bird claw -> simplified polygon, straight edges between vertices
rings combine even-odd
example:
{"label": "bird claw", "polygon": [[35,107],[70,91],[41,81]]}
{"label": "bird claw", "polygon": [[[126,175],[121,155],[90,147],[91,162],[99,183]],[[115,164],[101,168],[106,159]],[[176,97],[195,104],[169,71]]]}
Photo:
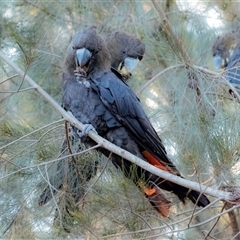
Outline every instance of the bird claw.
{"label": "bird claw", "polygon": [[84,136],[88,135],[89,132],[92,131],[96,133],[97,135],[97,132],[93,126],[91,125],[93,124],[84,124],[83,129],[82,131],[78,130],[77,133],[80,138]]}

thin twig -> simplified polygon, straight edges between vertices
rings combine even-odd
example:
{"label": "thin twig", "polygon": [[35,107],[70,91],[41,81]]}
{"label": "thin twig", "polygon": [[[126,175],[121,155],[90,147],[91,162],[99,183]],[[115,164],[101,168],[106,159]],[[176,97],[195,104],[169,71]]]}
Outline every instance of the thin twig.
{"label": "thin twig", "polygon": [[[194,228],[201,226],[210,222],[216,218],[225,214],[235,209],[240,207],[240,205],[236,205],[231,208],[220,213],[215,215],[212,217],[200,223],[194,224],[189,227],[187,227],[179,229],[173,230],[166,232],[160,233],[156,235],[152,235],[147,237],[141,238],[138,239],[151,239],[154,237],[158,237],[158,238],[162,236],[179,232],[181,232]],[[119,236],[128,235],[135,233],[137,232],[128,232],[126,233],[125,233],[109,235],[106,237],[101,237],[101,239],[107,239],[105,238],[115,237],[115,238]],[[143,230],[139,230],[138,233],[142,233],[148,231],[157,230],[161,230],[167,228],[164,226],[160,226],[162,227],[156,227],[151,229]]]}
{"label": "thin twig", "polygon": [[44,125],[43,127],[39,128],[38,129],[31,132],[11,142],[1,147],[0,146],[0,150],[1,150],[8,147],[17,142],[29,136],[30,136],[35,133],[48,127],[52,125],[60,122],[64,120],[62,119],[56,121],[49,123],[51,124]]}
{"label": "thin twig", "polygon": [[[176,226],[176,224],[183,222],[190,219],[190,216],[188,216],[186,217],[181,219],[174,222],[172,222],[169,224],[167,224],[167,227],[170,228],[170,232],[171,231],[174,229],[170,227],[172,227]],[[137,232],[139,233],[145,233],[153,230],[157,230],[161,231],[162,230],[166,230],[166,226],[157,226],[159,227],[154,227],[150,229],[142,229]],[[126,235],[130,235],[136,233],[136,232],[127,232],[125,233],[116,234],[108,235],[107,237],[103,237],[100,239],[104,239],[110,237],[116,237]],[[207,209],[203,208],[193,214],[196,216],[200,214],[201,213]],[[217,199],[212,202],[211,202],[210,206],[212,206],[221,199]],[[208,206],[209,208],[209,205]]]}
{"label": "thin twig", "polygon": [[54,201],[56,208],[59,213],[60,219],[60,223],[62,227],[62,216],[61,211],[55,198],[55,194],[53,193],[53,189],[57,191],[59,190],[57,189],[55,189],[50,182],[49,176],[48,173],[47,165],[45,165],[45,167],[46,179],[44,176],[41,171],[40,167],[38,166],[37,165],[38,170],[41,175],[43,179],[45,179],[49,186],[53,201]]}
{"label": "thin twig", "polygon": [[38,166],[42,166],[62,160],[66,158],[68,158],[72,156],[75,156],[80,155],[87,152],[91,150],[93,150],[100,147],[100,145],[98,144],[92,147],[87,149],[80,152],[74,153],[72,155],[68,155],[64,156],[51,160],[47,161],[48,162],[38,163],[39,164],[35,165],[36,164],[28,166],[20,168],[17,170],[11,173],[7,174],[2,177],[0,177],[0,181],[1,180],[5,178],[10,177],[10,176],[18,173],[22,171],[37,167]]}
{"label": "thin twig", "polygon": [[18,74],[14,74],[16,75],[11,76],[6,79],[4,79],[4,80],[0,82],[0,85],[3,84],[3,83],[8,81],[18,76]]}
{"label": "thin twig", "polygon": [[240,231],[235,235],[229,240],[236,240],[237,238],[238,236],[239,238],[240,232]]}
{"label": "thin twig", "polygon": [[[211,228],[208,232],[206,236],[205,235],[204,240],[209,239],[207,238],[211,235],[210,234],[218,222],[221,217],[221,214],[216,220],[212,227]],[[226,203],[224,203],[223,207],[222,207],[221,211],[222,213],[225,207]]]}
{"label": "thin twig", "polygon": [[83,200],[94,186],[98,181],[104,172],[108,164],[109,160],[109,159],[108,157],[108,162],[107,160],[105,164],[102,169],[102,170],[99,175],[95,180],[84,194],[82,198],[78,201],[76,205],[80,205],[81,204]]}
{"label": "thin twig", "polygon": [[31,150],[31,146],[32,146],[41,141],[44,137],[46,135],[51,131],[53,131],[61,126],[59,125],[57,126],[56,126],[52,128],[43,134],[36,140],[33,141],[33,143],[29,144],[27,147],[23,148],[12,156],[11,157],[9,160],[17,158],[15,157],[17,156],[21,153],[26,151],[25,150],[30,148]]}
{"label": "thin twig", "polygon": [[[67,144],[68,151],[70,154],[71,156],[73,153],[71,149],[69,137],[68,124],[67,120],[66,122],[65,120],[65,132],[66,138],[65,140]],[[79,178],[79,180],[80,178],[83,183],[84,179],[83,175],[79,169],[79,166],[78,168],[77,162],[74,156],[73,157],[72,155],[71,160],[73,163],[76,169],[77,174]]]}
{"label": "thin twig", "polygon": [[[66,139],[65,140],[67,144],[67,148],[69,153],[72,154],[72,152],[69,140],[69,136],[68,123],[69,122],[65,121],[65,133]],[[73,156],[71,157],[72,161],[76,162]]]}
{"label": "thin twig", "polygon": [[30,87],[29,88],[21,89],[19,89],[15,91],[0,91],[0,93],[16,93],[23,92],[31,90],[34,90],[36,88]]}
{"label": "thin twig", "polygon": [[145,83],[137,93],[137,94],[141,94],[144,89],[145,89],[159,77],[165,74],[165,73],[174,69],[183,68],[187,67],[186,66],[185,64],[180,64],[178,65],[172,66],[167,68],[155,75],[155,76]]}

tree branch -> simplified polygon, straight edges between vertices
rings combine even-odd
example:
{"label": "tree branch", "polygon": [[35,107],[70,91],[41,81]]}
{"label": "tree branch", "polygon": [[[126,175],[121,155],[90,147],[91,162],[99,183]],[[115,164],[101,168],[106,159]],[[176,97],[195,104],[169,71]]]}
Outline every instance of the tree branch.
{"label": "tree branch", "polygon": [[[92,131],[90,131],[88,135],[91,138],[100,146],[107,149],[112,152],[124,158],[146,170],[162,178],[182,186],[192,189],[196,191],[203,192],[207,194],[225,201],[235,202],[239,201],[240,195],[237,193],[228,192],[209,187],[189,180],[187,180],[172,174],[164,171],[144,161],[132,154],[120,148],[101,137]],[[69,122],[76,127],[81,130],[83,129],[83,124],[76,119],[71,113],[65,111],[54,99],[26,74],[15,64],[6,56],[0,51],[0,58],[4,61],[26,81],[50,104],[54,107],[55,110],[59,112],[65,120]]]}
{"label": "tree branch", "polygon": [[173,43],[176,48],[180,53],[180,54],[184,61],[187,65],[191,65],[191,60],[184,47],[181,41],[172,29],[171,25],[167,17],[162,9],[161,4],[160,2],[156,0],[152,0],[152,2],[161,19],[161,23],[160,23],[163,30],[167,37],[168,37],[173,40]]}

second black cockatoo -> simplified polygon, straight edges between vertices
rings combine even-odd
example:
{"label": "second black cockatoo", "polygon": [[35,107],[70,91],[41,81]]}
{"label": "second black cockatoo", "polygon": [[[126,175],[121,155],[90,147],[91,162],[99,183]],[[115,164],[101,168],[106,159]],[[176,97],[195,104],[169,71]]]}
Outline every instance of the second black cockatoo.
{"label": "second black cockatoo", "polygon": [[[97,33],[94,28],[89,27],[75,34],[67,50],[63,73],[63,106],[66,110],[71,112],[76,118],[84,124],[89,124],[104,138],[155,166],[176,175],[181,176],[177,169],[167,155],[166,150],[144,111],[136,95],[123,80],[115,75],[111,70],[110,56],[103,40]],[[185,202],[186,197],[190,198],[194,204],[204,207],[209,204],[208,198],[204,195],[179,185],[163,179],[137,166],[115,154],[111,154],[107,149],[99,149],[101,152],[110,157],[114,165],[122,170],[127,178],[131,178],[136,185],[138,185],[150,202],[159,213],[166,217],[169,213],[169,202],[163,201],[161,192],[159,188],[172,192],[178,196],[181,201]],[[92,142],[89,138],[84,136],[82,139],[85,143]]]}
{"label": "second black cockatoo", "polygon": [[[214,59],[214,64],[215,68],[222,68],[226,69],[226,79],[234,86],[238,93],[240,93],[240,31],[238,30],[234,30],[236,31],[231,31],[223,35],[218,37],[214,44],[212,48],[212,51]],[[233,92],[230,88],[229,92],[231,93]]]}
{"label": "second black cockatoo", "polygon": [[139,61],[141,61],[144,55],[145,51],[145,46],[143,42],[138,38],[134,36],[128,34],[124,32],[119,31],[108,35],[105,41],[106,45],[111,57],[111,65],[113,69],[113,71],[116,70],[121,71],[124,67],[126,71],[126,74],[122,76],[124,76],[126,80],[130,77],[132,72],[135,68],[137,65]]}

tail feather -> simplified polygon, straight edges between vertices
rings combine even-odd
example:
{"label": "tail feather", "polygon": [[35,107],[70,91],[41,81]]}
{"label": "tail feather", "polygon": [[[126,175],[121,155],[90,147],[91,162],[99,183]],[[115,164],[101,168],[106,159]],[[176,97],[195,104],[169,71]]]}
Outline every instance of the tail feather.
{"label": "tail feather", "polygon": [[162,170],[172,173],[176,175],[180,175],[179,174],[176,170],[172,168],[166,163],[160,160],[159,158],[148,151],[146,150],[145,149],[142,153],[143,156],[147,159],[150,164]]}
{"label": "tail feather", "polygon": [[168,217],[170,212],[169,208],[171,207],[171,202],[167,200],[165,196],[161,191],[160,189],[156,187],[150,188],[146,187],[142,182],[139,182],[138,184],[143,191],[148,200],[157,212],[161,215],[166,218]]}
{"label": "tail feather", "polygon": [[[166,180],[162,181],[158,184],[160,188],[162,188],[168,191],[171,191],[178,196],[181,201],[185,204],[185,198],[188,197],[193,203],[198,205],[200,207],[206,207],[210,202],[208,198],[205,195],[193,190],[184,187]],[[159,168],[160,169],[171,173],[181,177],[181,175],[174,169],[169,166],[155,155],[146,150],[145,149],[142,153],[144,157],[148,160],[148,162],[154,166]]]}
{"label": "tail feather", "polygon": [[166,199],[164,195],[161,191],[160,189],[154,188],[156,190],[153,194],[149,195],[145,194],[148,199],[148,200],[157,212],[161,215],[166,218],[168,217],[170,212],[171,202]]}
{"label": "tail feather", "polygon": [[186,196],[195,204],[197,204],[197,206],[202,207],[206,207],[209,203],[210,205],[210,201],[209,200],[205,195],[193,190]]}

